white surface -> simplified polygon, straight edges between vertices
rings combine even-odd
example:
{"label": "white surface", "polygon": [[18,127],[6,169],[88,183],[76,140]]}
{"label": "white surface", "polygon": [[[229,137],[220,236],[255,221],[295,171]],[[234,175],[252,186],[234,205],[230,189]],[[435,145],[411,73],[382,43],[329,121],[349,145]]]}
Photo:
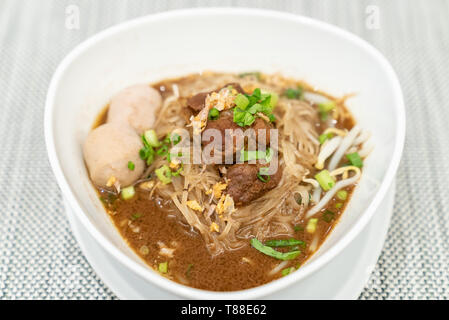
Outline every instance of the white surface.
{"label": "white surface", "polygon": [[[393,183],[381,205],[377,210],[373,218],[360,234],[334,259],[320,270],[296,284],[263,299],[354,299],[358,298],[377,261],[385,240],[394,204],[395,187]],[[162,290],[152,285],[139,281],[135,278],[130,278],[125,269],[113,262],[113,257],[101,248],[84,229],[74,213],[65,202],[66,212],[74,234],[84,255],[106,285],[121,299],[179,299],[179,297]]]}
{"label": "white surface", "polygon": [[[274,12],[242,9],[209,9],[180,11],[141,18],[109,29],[81,44],[61,63],[52,80],[47,98],[45,122],[46,141],[51,164],[64,197],[82,225],[98,243],[128,270],[129,277],[138,277],[140,281],[148,281],[174,293],[187,297],[213,299],[231,299],[254,298],[270,294],[306,277],[323,267],[352,241],[368,222],[388,190],[398,166],[404,141],[405,119],[401,91],[395,75],[388,63],[374,48],[358,38],[333,26],[307,18]],[[195,290],[178,285],[149,270],[137,256],[128,248],[106,216],[86,173],[80,147],[97,113],[114,92],[126,85],[141,81],[151,81],[202,69],[236,71],[255,69],[267,72],[279,71],[283,74],[305,79],[325,90],[335,94],[356,92],[358,96],[350,101],[349,106],[361,126],[373,133],[373,143],[377,146],[365,163],[363,176],[341,221],[317,253],[299,270],[290,276],[253,289],[224,294]],[[253,34],[264,34],[270,45],[260,51],[260,40]],[[223,46],[222,39],[230,36],[233,41]],[[202,45],[208,38],[208,46]],[[297,38],[302,41],[290,41]]]}

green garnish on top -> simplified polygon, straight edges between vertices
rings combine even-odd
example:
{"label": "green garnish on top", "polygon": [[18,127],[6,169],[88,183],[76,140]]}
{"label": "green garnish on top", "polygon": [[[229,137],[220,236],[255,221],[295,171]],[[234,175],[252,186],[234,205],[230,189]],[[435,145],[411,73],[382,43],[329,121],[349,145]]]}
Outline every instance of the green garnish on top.
{"label": "green garnish on top", "polygon": [[261,113],[268,117],[270,121],[275,121],[275,118],[273,114],[273,110],[277,103],[278,99],[278,95],[275,93],[262,92],[260,88],[256,88],[251,95],[245,94],[238,94],[234,101],[236,105],[234,109],[234,114],[233,121],[237,124],[242,127],[246,126],[250,126],[254,122],[256,117],[258,113]]}
{"label": "green garnish on top", "polygon": [[320,117],[321,121],[325,122],[328,118],[328,115],[330,111],[334,109],[336,106],[335,102],[333,101],[329,101],[327,102],[319,103],[318,106]]}
{"label": "green garnish on top", "polygon": [[293,267],[288,267],[290,268],[286,268],[281,271],[282,275],[282,276],[286,276],[291,273],[295,271],[296,269]]}
{"label": "green garnish on top", "polygon": [[139,155],[141,159],[146,161],[147,165],[149,165],[153,162],[155,157],[155,153],[154,149],[152,145],[154,141],[153,140],[151,144],[147,139],[147,136],[150,137],[153,135],[151,133],[147,134],[144,133],[142,136],[143,148],[140,149],[139,154]]}
{"label": "green garnish on top", "polygon": [[335,213],[329,210],[325,210],[325,211],[322,216],[322,218],[325,222],[329,223],[334,219],[335,215]]}
{"label": "green garnish on top", "polygon": [[303,88],[299,86],[296,88],[287,88],[284,93],[285,96],[289,99],[300,99],[302,96],[303,92]]}
{"label": "green garnish on top", "polygon": [[240,155],[240,160],[241,162],[264,159],[267,163],[271,161],[273,156],[273,151],[269,148],[268,147],[266,151],[260,150],[249,151],[242,149],[241,148]]}
{"label": "green garnish on top", "polygon": [[327,140],[332,138],[333,137],[333,133],[328,133],[326,134],[321,134],[319,137],[319,143],[322,144]]}
{"label": "green garnish on top", "polygon": [[194,266],[193,264],[189,264],[187,268],[186,274],[185,272],[187,278],[191,277],[190,276],[190,273],[192,269]]}
{"label": "green garnish on top", "polygon": [[344,201],[346,200],[348,195],[347,191],[343,190],[339,190],[336,195],[338,199]]}
{"label": "green garnish on top", "polygon": [[219,110],[215,108],[211,108],[209,112],[208,117],[209,120],[217,120],[219,117]]}
{"label": "green garnish on top", "polygon": [[173,145],[177,145],[181,140],[181,136],[178,134],[177,133],[173,133],[171,136],[171,143],[172,141]]}
{"label": "green garnish on top", "polygon": [[268,167],[264,167],[260,168],[257,174],[257,178],[261,181],[265,183],[269,181],[270,180],[269,169]]}
{"label": "green garnish on top", "polygon": [[158,178],[163,184],[167,184],[171,182],[172,180],[172,173],[170,169],[167,165],[164,165],[159,168],[155,170],[155,173]]}
{"label": "green garnish on top", "polygon": [[159,147],[160,145],[160,143],[157,137],[157,135],[154,129],[152,129],[144,132],[143,136],[144,142],[152,147]]}
{"label": "green garnish on top", "polygon": [[353,153],[347,154],[346,157],[352,165],[358,167],[358,168],[362,168],[363,166],[363,162],[360,156],[357,152],[355,152]]}
{"label": "green garnish on top", "polygon": [[333,178],[328,170],[323,170],[321,171],[315,175],[315,178],[318,182],[323,190],[326,191],[330,190],[335,184],[336,183],[334,178]]}
{"label": "green garnish on top", "polygon": [[265,245],[271,247],[285,247],[301,245],[301,246],[305,246],[305,242],[303,241],[292,238],[288,239],[270,240],[269,240],[265,242]]}
{"label": "green garnish on top", "polygon": [[132,171],[135,169],[135,166],[134,162],[130,161],[128,161],[128,169]]}
{"label": "green garnish on top", "polygon": [[168,262],[162,262],[164,263],[159,263],[158,267],[158,271],[161,273],[167,273],[168,271]]}
{"label": "green garnish on top", "polygon": [[131,186],[121,189],[121,193],[122,197],[124,200],[128,200],[134,197],[135,193],[135,191],[134,186]]}
{"label": "green garnish on top", "polygon": [[280,252],[275,250],[271,247],[263,245],[258,239],[254,238],[252,238],[250,242],[253,247],[257,250],[264,254],[275,258],[281,260],[291,260],[296,258],[301,252],[299,250],[287,252],[286,253]]}
{"label": "green garnish on top", "polygon": [[131,215],[131,220],[135,221],[135,220],[139,219],[142,215],[141,213],[136,213]]}

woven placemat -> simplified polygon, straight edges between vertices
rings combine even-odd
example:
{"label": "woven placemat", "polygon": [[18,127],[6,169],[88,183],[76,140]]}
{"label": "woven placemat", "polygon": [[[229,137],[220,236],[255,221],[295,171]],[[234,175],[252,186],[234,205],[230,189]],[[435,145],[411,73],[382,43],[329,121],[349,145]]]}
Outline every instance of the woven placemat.
{"label": "woven placemat", "polygon": [[[404,155],[397,177],[397,189],[394,213],[384,248],[372,275],[360,296],[361,299],[449,299],[449,198],[445,194],[449,173],[449,125],[449,18],[449,3],[445,1],[233,1],[226,0],[212,1],[82,1],[78,0],[30,1],[2,0],[0,4],[0,136],[1,145],[0,172],[0,299],[115,299],[114,294],[103,284],[83,256],[72,234],[64,212],[61,195],[49,166],[43,136],[43,114],[46,91],[53,72],[64,56],[76,45],[91,35],[119,22],[142,15],[174,9],[203,6],[237,6],[265,8],[302,14],[332,23],[361,36],[385,54],[397,72],[403,88],[407,111],[407,135]],[[66,20],[71,4],[80,12],[79,29],[74,29]]]}

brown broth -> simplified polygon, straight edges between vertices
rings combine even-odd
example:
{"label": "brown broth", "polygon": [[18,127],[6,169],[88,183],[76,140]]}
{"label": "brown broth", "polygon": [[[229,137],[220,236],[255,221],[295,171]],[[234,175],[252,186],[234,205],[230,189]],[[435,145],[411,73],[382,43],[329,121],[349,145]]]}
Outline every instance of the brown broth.
{"label": "brown broth", "polygon": [[[282,277],[281,271],[270,277],[267,273],[281,262],[254,249],[249,243],[242,248],[235,250],[228,250],[224,253],[214,256],[210,254],[201,235],[186,224],[184,217],[166,201],[157,197],[150,198],[148,192],[136,188],[136,196],[130,200],[124,200],[115,196],[111,196],[107,191],[97,188],[106,210],[122,236],[128,244],[151,268],[158,270],[159,263],[168,262],[168,273],[162,275],[180,283],[196,288],[217,291],[231,291],[252,288]],[[349,193],[346,201],[340,201],[334,197],[320,213],[315,216],[318,220],[316,232],[312,235],[306,232],[307,220],[303,220],[296,226],[294,238],[306,242],[306,247],[300,247],[301,253],[298,257],[288,263],[288,267],[300,268],[312,254],[308,249],[314,236],[319,235],[319,247],[325,240],[339,220],[353,192],[354,185],[344,189]],[[171,83],[186,84],[200,75],[192,75],[183,78],[164,81],[151,85],[160,91],[164,99],[171,91]],[[167,246],[176,248],[174,258],[170,259],[160,255],[158,242],[164,242]],[[96,119],[93,128],[106,122],[108,106],[107,105]],[[337,123],[336,127],[342,129],[350,129],[354,124],[353,118],[348,118],[342,123]],[[327,210],[334,213],[331,220],[327,221],[323,214]],[[321,123],[316,123],[319,132],[325,131]],[[301,82],[295,82],[306,87],[311,91],[311,87]],[[342,203],[342,208],[335,208],[336,203]],[[142,252],[141,247],[148,248],[147,252]],[[276,248],[284,252],[288,249]],[[336,99],[326,94],[325,94],[329,98]],[[344,108],[343,101],[340,105]]]}

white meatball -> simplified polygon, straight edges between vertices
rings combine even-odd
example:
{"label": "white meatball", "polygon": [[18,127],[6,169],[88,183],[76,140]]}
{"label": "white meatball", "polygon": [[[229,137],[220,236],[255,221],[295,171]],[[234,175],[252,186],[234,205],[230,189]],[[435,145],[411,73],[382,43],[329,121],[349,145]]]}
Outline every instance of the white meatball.
{"label": "white meatball", "polygon": [[110,123],[110,122],[127,124],[134,128],[138,134],[142,134],[146,130],[150,129],[153,125],[155,121],[155,111],[162,105],[162,98],[159,92],[148,85],[143,84],[139,84],[124,89],[114,96],[111,101],[108,112],[107,122]]}
{"label": "white meatball", "polygon": [[[83,146],[84,158],[91,178],[94,184],[105,188],[110,182],[118,181],[122,187],[128,186],[135,182],[143,173],[145,166],[144,162],[139,156],[139,151],[143,145],[139,136],[130,126],[113,123],[107,123],[96,128],[90,132]],[[130,160],[134,165],[134,171],[127,167]]]}

